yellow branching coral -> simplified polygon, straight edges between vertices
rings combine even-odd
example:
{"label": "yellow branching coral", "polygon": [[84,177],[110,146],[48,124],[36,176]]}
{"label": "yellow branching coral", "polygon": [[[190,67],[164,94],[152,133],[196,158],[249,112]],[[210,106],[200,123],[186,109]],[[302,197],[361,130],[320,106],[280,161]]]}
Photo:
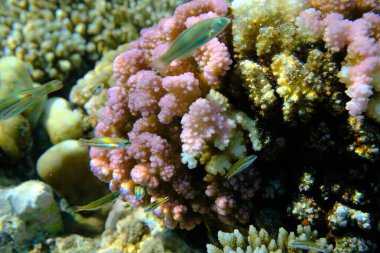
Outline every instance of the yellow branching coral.
{"label": "yellow branching coral", "polygon": [[311,113],[313,104],[321,99],[319,95],[322,90],[322,80],[312,72],[296,58],[294,56],[286,54],[281,54],[274,57],[271,66],[274,76],[276,76],[278,85],[276,91],[280,97],[284,99],[283,111],[284,119],[287,121],[291,121],[294,110],[299,116],[305,116]]}
{"label": "yellow branching coral", "polygon": [[317,40],[310,39],[299,27],[298,16],[301,11],[309,7],[307,1],[267,1],[245,1],[235,0],[232,5],[233,12],[235,16],[232,31],[235,57],[238,61],[234,72],[235,78],[241,80],[247,92],[252,109],[259,112],[261,116],[269,117],[276,106],[281,105],[284,121],[293,124],[298,121],[307,121],[313,114],[316,106],[324,103],[333,108],[333,112],[344,112],[343,106],[342,93],[344,86],[339,84],[336,64],[330,51],[321,51],[316,44]]}
{"label": "yellow branching coral", "polygon": [[291,1],[271,0],[267,1],[257,0],[250,1],[240,0],[234,0],[232,6],[233,14],[235,18],[232,29],[234,50],[235,50],[235,57],[238,59],[246,58],[249,54],[255,52],[255,45],[258,39],[257,37],[259,34],[261,28],[269,26],[275,27],[282,24],[294,21],[300,11],[308,7],[308,3],[305,1]]}
{"label": "yellow branching coral", "polygon": [[235,71],[239,72],[235,74],[239,75],[239,73],[244,81],[244,86],[247,88],[249,97],[253,104],[252,106],[255,108],[259,108],[261,114],[264,115],[267,110],[273,106],[276,100],[275,89],[274,91],[273,86],[269,81],[265,74],[268,70],[268,68],[264,68],[258,64],[250,60],[243,60],[238,63]]}
{"label": "yellow branching coral", "polygon": [[263,252],[278,253],[291,253],[299,252],[299,248],[294,247],[292,243],[296,240],[307,241],[319,248],[324,250],[324,252],[332,252],[333,246],[327,244],[327,240],[324,238],[317,239],[319,233],[315,230],[311,230],[310,226],[304,227],[300,225],[297,228],[297,235],[293,232],[288,232],[283,228],[279,229],[277,240],[269,236],[268,232],[264,229],[257,230],[253,225],[251,225],[248,232],[248,236],[245,238],[239,230],[235,229],[233,233],[225,233],[221,231],[218,232],[218,239],[224,249],[220,249],[211,244],[207,244],[207,253],[239,252],[242,253]]}

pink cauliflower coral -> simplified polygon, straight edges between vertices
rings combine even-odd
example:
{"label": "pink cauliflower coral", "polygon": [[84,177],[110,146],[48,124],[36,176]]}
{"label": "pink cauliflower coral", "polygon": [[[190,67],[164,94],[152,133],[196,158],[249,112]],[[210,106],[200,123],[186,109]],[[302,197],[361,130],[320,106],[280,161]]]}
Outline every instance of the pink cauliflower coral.
{"label": "pink cauliflower coral", "polygon": [[[203,99],[212,88],[218,88],[232,61],[227,48],[224,44],[222,35],[197,49],[194,57],[182,60],[173,60],[165,71],[159,71],[153,67],[154,60],[167,50],[170,44],[186,27],[207,17],[227,15],[228,5],[222,0],[195,0],[178,7],[173,16],[162,20],[156,25],[141,31],[141,37],[130,44],[130,49],[114,59],[114,75],[116,79],[116,86],[109,89],[107,103],[98,122],[96,129],[96,136],[114,136],[128,138],[132,144],[125,149],[107,150],[91,149],[91,169],[101,180],[109,182],[111,191],[121,191],[121,198],[133,205],[145,205],[163,197],[169,196],[169,201],[156,209],[154,214],[163,217],[167,226],[191,229],[201,222],[201,215],[213,212],[227,222],[245,221],[235,215],[240,214],[245,217],[250,208],[240,202],[247,202],[240,191],[244,188],[223,185],[223,180],[208,182],[220,190],[218,195],[209,196],[206,191],[207,185],[199,178],[194,177],[194,170],[190,170],[181,163],[182,139],[187,150],[198,150],[203,142],[213,142],[221,149],[228,144],[232,122],[222,115],[223,110],[218,104]],[[134,190],[137,185],[144,187],[146,194],[140,201],[135,197]],[[257,189],[254,183],[243,189],[249,196]],[[227,205],[222,201],[225,195],[235,204]],[[246,179],[242,176],[241,186]],[[223,209],[223,216],[217,213]],[[202,125],[202,129],[196,125]]]}
{"label": "pink cauliflower coral", "polygon": [[348,14],[354,12],[355,10],[364,11],[368,11],[379,6],[379,2],[376,0],[310,0],[311,5],[315,8],[319,9],[325,13],[329,13],[336,12],[343,14]]}
{"label": "pink cauliflower coral", "polygon": [[[327,47],[334,51],[339,51],[343,49],[347,46],[347,55],[345,59],[345,65],[343,65],[339,75],[341,81],[347,85],[347,89],[346,94],[352,99],[346,104],[346,108],[351,116],[361,121],[363,117],[362,113],[367,110],[369,98],[373,93],[373,76],[380,74],[380,33],[378,28],[380,24],[380,16],[374,13],[365,13],[362,18],[352,21],[345,19],[343,15],[336,13],[330,13],[322,20],[319,13],[312,8],[301,13],[300,18],[312,17],[314,21],[306,20],[302,22],[305,26],[309,25],[308,29],[312,31],[320,31],[321,28],[324,29],[323,39],[326,43]],[[310,13],[316,13],[312,16]]]}
{"label": "pink cauliflower coral", "polygon": [[190,106],[188,113],[184,115],[181,122],[183,126],[183,130],[181,134],[181,139],[183,143],[183,151],[186,153],[193,153],[201,150],[207,141],[212,140],[214,141],[216,148],[223,149],[228,145],[231,130],[234,126],[234,122],[224,117],[222,113],[223,108],[216,102],[201,98],[200,98]]}

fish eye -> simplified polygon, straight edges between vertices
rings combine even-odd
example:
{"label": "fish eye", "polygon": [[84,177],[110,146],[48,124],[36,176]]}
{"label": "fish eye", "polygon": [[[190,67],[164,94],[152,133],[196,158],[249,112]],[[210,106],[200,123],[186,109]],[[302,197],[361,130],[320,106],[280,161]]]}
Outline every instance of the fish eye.
{"label": "fish eye", "polygon": [[210,30],[218,31],[219,30],[223,27],[222,21],[217,20],[219,21],[216,22],[210,26]]}

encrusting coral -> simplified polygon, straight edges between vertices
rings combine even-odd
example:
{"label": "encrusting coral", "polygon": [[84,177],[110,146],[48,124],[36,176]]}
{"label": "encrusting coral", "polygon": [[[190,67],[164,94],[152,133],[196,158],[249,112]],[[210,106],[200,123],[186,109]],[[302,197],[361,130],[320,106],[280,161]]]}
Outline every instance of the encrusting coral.
{"label": "encrusting coral", "polygon": [[69,79],[70,74],[76,74],[78,70],[88,70],[88,64],[99,59],[101,54],[121,44],[136,38],[140,29],[156,22],[162,18],[169,15],[176,6],[185,1],[179,0],[155,1],[149,0],[111,1],[101,0],[69,1],[40,1],[36,0],[26,1],[15,1],[7,0],[0,6],[0,44],[2,48],[0,55],[14,55],[32,65],[33,69],[32,76],[35,81],[44,81],[51,78]]}
{"label": "encrusting coral", "polygon": [[[162,197],[169,196],[169,201],[156,209],[153,213],[164,218],[166,226],[174,228],[177,224],[182,228],[191,229],[201,222],[202,215],[217,214],[220,220],[228,224],[239,222],[245,223],[249,220],[252,204],[250,200],[258,188],[258,172],[254,169],[228,180],[222,178],[231,164],[255,150],[260,150],[262,145],[256,121],[244,113],[236,110],[231,106],[227,98],[217,91],[221,86],[222,80],[232,62],[227,48],[223,42],[225,38],[223,34],[207,43],[196,50],[194,56],[184,60],[173,60],[165,70],[155,68],[153,62],[165,52],[171,42],[187,27],[206,18],[227,15],[228,5],[223,0],[195,0],[178,7],[172,17],[163,19],[155,26],[142,30],[140,39],[130,43],[130,49],[117,56],[113,64],[116,84],[108,90],[106,106],[102,111],[96,127],[96,136],[128,137],[132,144],[125,149],[109,150],[91,149],[91,168],[95,175],[104,181],[109,182],[111,191],[121,190],[121,198],[134,205],[145,205]],[[146,195],[140,201],[134,194],[135,187],[140,185],[145,188]],[[206,171],[201,169],[199,163],[205,167]],[[198,167],[193,170],[187,169]]]}
{"label": "encrusting coral", "polygon": [[277,253],[288,253],[299,252],[299,249],[292,246],[292,241],[298,240],[314,242],[318,247],[324,250],[323,252],[332,252],[334,246],[327,244],[326,238],[318,238],[318,232],[315,230],[311,230],[311,226],[304,226],[298,225],[297,230],[297,235],[293,232],[287,232],[284,228],[280,228],[277,236],[277,240],[270,237],[267,231],[263,228],[258,231],[253,225],[250,225],[246,240],[239,230],[235,229],[233,233],[227,233],[220,231],[218,233],[218,239],[223,248],[221,249],[211,244],[207,244],[207,253],[239,252],[240,253],[266,252]]}

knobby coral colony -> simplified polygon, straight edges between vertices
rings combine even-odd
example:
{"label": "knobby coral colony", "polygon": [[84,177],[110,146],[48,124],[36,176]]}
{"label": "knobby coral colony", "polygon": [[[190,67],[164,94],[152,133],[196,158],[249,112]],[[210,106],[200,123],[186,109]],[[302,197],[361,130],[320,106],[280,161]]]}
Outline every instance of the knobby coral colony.
{"label": "knobby coral colony", "polygon": [[[223,0],[205,1],[196,0],[177,7],[173,16],[162,20],[155,26],[142,30],[141,38],[131,43],[130,49],[117,57],[114,62],[114,74],[116,78],[116,85],[108,90],[108,101],[96,128],[96,135],[129,138],[131,146],[124,149],[106,150],[91,148],[91,169],[101,179],[110,183],[111,191],[121,191],[121,198],[134,205],[145,205],[160,198],[169,197],[169,201],[157,208],[154,213],[165,218],[166,226],[174,228],[178,223],[181,228],[191,229],[201,222],[202,215],[215,212],[224,223],[248,222],[251,205],[250,201],[258,186],[257,172],[253,170],[243,176],[237,176],[227,181],[222,177],[234,162],[248,154],[248,150],[252,150],[252,143],[246,146],[245,135],[253,141],[255,150],[261,149],[255,127],[256,122],[248,117],[245,113],[236,111],[229,106],[228,99],[214,89],[220,88],[223,77],[233,61],[224,42],[224,34],[197,49],[193,57],[183,60],[173,60],[165,70],[154,69],[153,62],[167,50],[171,42],[184,30],[195,23],[209,18],[227,16],[228,6]],[[146,187],[145,196],[140,200],[134,194],[136,186]],[[195,168],[199,162],[205,166],[207,171],[206,175],[188,168]],[[206,183],[202,182],[202,175]]]}
{"label": "knobby coral colony", "polygon": [[[244,108],[244,103],[250,103],[250,109],[244,109],[262,120],[272,117],[275,106],[281,106],[284,124],[295,125],[308,122],[321,104],[330,110],[331,115],[342,115],[345,111],[344,102],[349,99],[346,108],[357,135],[354,145],[363,147],[362,156],[376,155],[375,133],[371,139],[363,129],[367,119],[364,115],[373,92],[379,92],[379,15],[369,12],[376,4],[360,5],[351,0],[353,11],[366,14],[352,22],[345,18],[346,10],[342,11],[331,1],[253,1],[235,0],[231,5],[234,17],[232,26],[233,48],[236,62],[231,81],[226,85],[222,82],[232,63],[232,58],[226,46],[229,37],[223,33],[197,49],[192,57],[173,61],[164,69],[156,69],[153,62],[169,49],[170,43],[184,30],[197,22],[210,18],[227,15],[228,5],[223,0],[195,0],[178,7],[172,16],[161,20],[157,25],[142,30],[139,39],[131,43],[129,49],[115,58],[113,66],[116,85],[108,89],[107,102],[96,125],[96,136],[128,138],[132,145],[121,149],[108,150],[91,148],[91,168],[94,174],[102,180],[108,182],[112,191],[120,191],[122,199],[133,205],[146,205],[167,196],[169,200],[153,211],[164,219],[166,226],[192,229],[201,222],[203,215],[209,217],[215,215],[225,224],[247,223],[253,213],[253,199],[261,181],[256,166],[228,180],[224,178],[229,168],[238,160],[261,151],[270,146],[272,139],[263,137],[257,126],[257,121],[236,107]],[[242,102],[232,106],[236,93]],[[134,196],[136,186],[139,193],[143,189],[144,195]],[[373,108],[378,107],[379,102],[374,102]],[[249,93],[247,100],[243,92]],[[343,83],[347,86],[346,96]]]}

